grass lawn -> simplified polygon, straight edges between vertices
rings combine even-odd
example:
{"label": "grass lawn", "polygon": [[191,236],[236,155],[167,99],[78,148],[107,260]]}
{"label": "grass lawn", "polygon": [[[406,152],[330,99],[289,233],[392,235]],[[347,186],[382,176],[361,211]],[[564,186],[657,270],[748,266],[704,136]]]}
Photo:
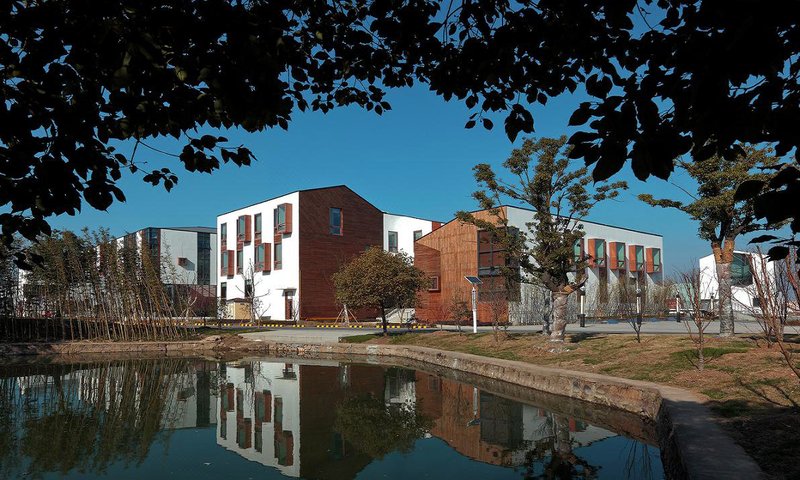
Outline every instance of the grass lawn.
{"label": "grass lawn", "polygon": [[[756,337],[739,336],[725,340],[708,335],[704,354],[706,361],[704,371],[698,370],[696,347],[686,335],[642,335],[642,343],[637,343],[634,335],[571,334],[562,349],[555,349],[546,338],[537,334],[499,334],[497,339],[493,333],[467,334],[436,332],[396,334],[388,337],[368,335],[347,338],[342,341],[418,345],[575,370],[601,373],[618,377],[655,382],[690,389],[704,397],[722,425],[759,463],[767,472],[778,478],[800,478],[800,462],[793,461],[800,444],[800,382],[790,371],[776,347],[768,348]],[[791,338],[789,346],[796,352],[795,358],[800,362],[800,338]]]}

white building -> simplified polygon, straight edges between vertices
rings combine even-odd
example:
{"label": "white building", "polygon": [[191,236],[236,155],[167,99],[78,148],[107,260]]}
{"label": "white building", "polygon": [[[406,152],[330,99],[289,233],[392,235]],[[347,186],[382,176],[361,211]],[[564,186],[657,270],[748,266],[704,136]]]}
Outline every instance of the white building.
{"label": "white building", "polygon": [[[548,300],[543,290],[530,284],[523,284],[515,291],[507,291],[501,267],[506,266],[507,255],[500,245],[493,241],[491,232],[478,229],[475,225],[452,220],[432,233],[421,238],[415,244],[415,263],[432,278],[431,289],[421,294],[421,301],[416,310],[418,319],[433,322],[447,319],[448,305],[454,299],[469,302],[469,289],[464,276],[478,276],[482,282],[478,290],[478,318],[488,322],[495,316],[502,318],[508,313],[509,322],[516,323],[540,322]],[[633,297],[624,302],[615,296],[621,289],[617,288],[623,281],[627,291],[633,291],[637,288],[646,296],[649,288],[662,281],[664,260],[662,235],[581,220],[585,236],[575,246],[575,259],[587,259],[584,305],[586,315],[602,315],[615,300],[620,304],[636,303]],[[528,225],[535,222],[535,214],[532,210],[511,206],[501,206],[498,214],[507,220],[508,226],[528,234]],[[477,217],[486,221],[496,221],[497,217],[486,211],[472,212]],[[507,305],[501,307],[499,298],[509,298]],[[532,247],[533,238],[527,238]]]}
{"label": "white building", "polygon": [[384,213],[345,185],[297,191],[219,215],[217,219],[220,282],[217,293],[221,300],[235,300],[251,298],[255,318],[267,320],[335,320],[342,307],[336,304],[331,276],[343,265],[370,246],[382,246],[389,251],[401,251],[413,255],[413,238],[423,236],[439,226],[438,222]]}
{"label": "white building", "polygon": [[[734,311],[742,313],[760,313],[760,299],[753,280],[754,274],[761,278],[765,277],[762,268],[766,266],[768,278],[775,279],[775,269],[774,264],[766,260],[766,256],[751,252],[735,251],[731,270],[732,302]],[[719,284],[714,256],[709,255],[699,260],[701,301],[707,310],[713,310],[719,299]],[[751,269],[751,262],[755,269]]]}
{"label": "white building", "polygon": [[216,229],[209,227],[148,227],[117,238],[118,245],[127,244],[139,247],[146,245],[153,258],[160,258],[162,282],[166,284],[195,285],[215,286],[217,282],[217,252]]}

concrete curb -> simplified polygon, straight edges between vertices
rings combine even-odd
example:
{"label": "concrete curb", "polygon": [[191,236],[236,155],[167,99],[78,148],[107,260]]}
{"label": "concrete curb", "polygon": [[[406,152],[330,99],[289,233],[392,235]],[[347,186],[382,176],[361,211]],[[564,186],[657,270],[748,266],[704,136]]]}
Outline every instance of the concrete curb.
{"label": "concrete curb", "polygon": [[762,479],[767,477],[753,459],[714,422],[711,412],[695,394],[686,390],[647,382],[623,379],[598,374],[579,372],[463,353],[413,346],[338,343],[334,344],[282,343],[263,341],[236,346],[236,350],[313,358],[323,355],[362,356],[369,361],[390,360],[394,358],[407,359],[429,365],[478,375],[557,395],[564,396],[629,412],[655,422],[667,478],[709,479],[730,478]]}

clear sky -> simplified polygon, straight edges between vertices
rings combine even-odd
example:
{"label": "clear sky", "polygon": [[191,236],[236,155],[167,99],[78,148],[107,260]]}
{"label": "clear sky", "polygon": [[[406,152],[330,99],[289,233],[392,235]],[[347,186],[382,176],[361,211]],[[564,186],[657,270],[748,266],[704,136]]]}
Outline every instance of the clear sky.
{"label": "clear sky", "polygon": [[[445,101],[421,87],[390,91],[388,99],[394,108],[382,116],[353,107],[334,110],[326,115],[319,112],[296,113],[287,132],[279,129],[253,134],[235,130],[221,132],[234,145],[243,144],[249,147],[258,159],[252,166],[241,168],[229,164],[211,175],[185,172],[178,160],[140,147],[136,161],[148,160],[150,169],[168,166],[179,175],[179,183],[170,193],[141,181],[141,174],[124,176],[120,184],[127,197],[127,203],[114,203],[106,213],[87,207],[76,217],[62,216],[50,220],[53,227],[71,229],[108,227],[115,236],[149,226],[214,226],[217,214],[298,189],[345,184],[384,211],[446,221],[457,211],[478,208],[470,194],[477,188],[470,168],[478,163],[487,162],[499,168],[514,147],[522,143],[522,135],[512,145],[502,129],[502,116],[494,117],[495,129],[489,132],[478,126],[471,130],[463,129],[469,113],[463,104]],[[668,275],[675,268],[684,269],[698,258],[711,252],[708,244],[698,239],[696,224],[680,212],[650,207],[637,200],[636,194],[646,192],[659,196],[687,197],[679,189],[667,182],[653,178],[646,182],[638,181],[627,167],[614,178],[627,180],[631,188],[617,199],[601,204],[592,211],[589,220],[661,234],[664,238],[664,258]],[[573,133],[567,120],[583,95],[577,94],[559,98],[535,109],[536,136],[556,136]],[[179,153],[181,145],[171,140],[149,141],[152,146]],[[693,183],[683,175],[674,175],[672,181],[691,191]]]}

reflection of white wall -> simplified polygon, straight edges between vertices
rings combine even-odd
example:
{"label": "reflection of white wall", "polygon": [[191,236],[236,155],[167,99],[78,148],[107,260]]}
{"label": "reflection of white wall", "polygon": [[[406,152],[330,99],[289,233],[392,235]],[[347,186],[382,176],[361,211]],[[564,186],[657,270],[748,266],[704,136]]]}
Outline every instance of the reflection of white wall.
{"label": "reflection of white wall", "polygon": [[386,382],[384,395],[385,401],[387,406],[393,404],[404,404],[409,408],[413,410],[416,402],[416,379],[413,371],[400,370],[396,371],[394,375],[389,374],[386,378]]}
{"label": "reflection of white wall", "polygon": [[[543,439],[555,437],[556,433],[553,414],[534,406],[528,405],[522,405],[523,436],[524,444],[512,453],[512,465],[521,465],[525,463],[527,454],[535,443]],[[597,441],[618,435],[617,434],[602,428],[574,419],[570,419],[570,431],[569,435],[574,448],[587,446]]]}
{"label": "reflection of white wall", "polygon": [[[699,259],[701,300],[709,305],[712,295],[716,302],[719,298],[719,286],[714,255],[709,255]],[[761,311],[757,306],[758,296],[754,283],[747,285],[732,287],[733,305],[734,311],[756,313]],[[774,264],[767,261],[765,255],[759,256],[753,252],[736,251],[733,253],[751,257],[754,268],[752,274],[760,278],[769,277],[773,283],[776,279]],[[766,276],[761,264],[766,264]]]}
{"label": "reflection of white wall", "polygon": [[[221,379],[222,389],[227,383],[232,383],[236,391],[231,411],[227,411],[227,420],[223,422],[221,416],[221,398],[216,404],[216,416],[219,427],[217,431],[217,443],[249,460],[276,468],[285,476],[300,477],[300,369],[298,364],[289,364],[261,362],[252,362],[253,377],[251,382],[246,379],[244,366],[227,365],[226,377]],[[281,430],[293,433],[292,465],[279,465],[274,443],[276,424],[276,399],[282,402],[282,419]],[[267,406],[270,412],[269,421],[261,424],[262,452],[256,450],[256,437],[257,433],[255,402],[255,392],[269,391],[272,399]],[[251,434],[251,448],[240,448],[237,442],[237,397],[241,392],[243,396],[241,417],[252,419]],[[225,439],[221,436],[223,427],[225,431]],[[284,370],[295,375],[285,375]]]}

